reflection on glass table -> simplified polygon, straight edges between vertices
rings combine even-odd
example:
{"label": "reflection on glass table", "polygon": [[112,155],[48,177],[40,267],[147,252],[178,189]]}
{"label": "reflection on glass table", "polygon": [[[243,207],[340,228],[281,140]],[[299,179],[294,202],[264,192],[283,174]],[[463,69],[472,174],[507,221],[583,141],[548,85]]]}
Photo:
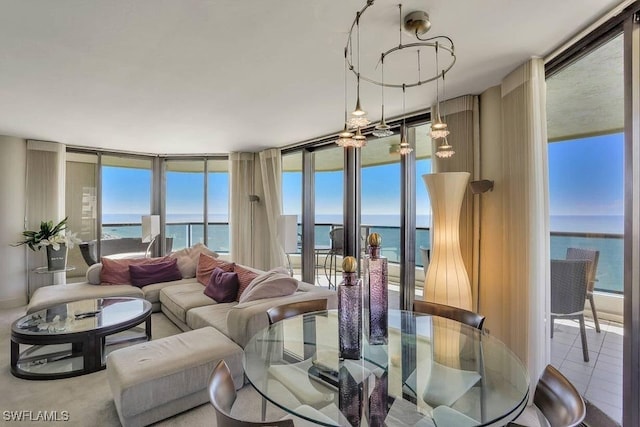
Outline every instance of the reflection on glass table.
{"label": "reflection on glass table", "polygon": [[[338,360],[338,318],[336,309],[294,317],[275,324],[257,333],[245,347],[244,363],[246,376],[258,392],[275,405],[304,419],[326,426],[359,425],[414,425],[418,423],[422,426],[476,426],[503,425],[517,417],[525,407],[529,392],[529,379],[527,371],[518,358],[500,341],[475,329],[448,319],[397,310],[389,310],[388,345],[371,345],[363,334],[362,357],[358,360]],[[303,404],[319,410],[311,413],[295,411]]]}

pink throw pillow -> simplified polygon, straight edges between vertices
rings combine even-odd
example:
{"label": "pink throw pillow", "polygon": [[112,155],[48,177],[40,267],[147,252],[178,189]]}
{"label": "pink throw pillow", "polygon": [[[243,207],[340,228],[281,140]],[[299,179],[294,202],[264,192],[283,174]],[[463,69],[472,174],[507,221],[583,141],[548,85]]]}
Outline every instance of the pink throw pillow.
{"label": "pink throw pillow", "polygon": [[225,272],[219,268],[215,268],[212,273],[209,281],[203,292],[206,295],[219,303],[229,303],[235,301],[238,288],[238,275],[234,272]]}
{"label": "pink throw pillow", "polygon": [[234,270],[238,275],[239,286],[236,301],[239,301],[241,297],[245,290],[251,283],[259,274],[240,265],[236,264]]}
{"label": "pink throw pillow", "polygon": [[171,260],[167,257],[151,258],[112,259],[103,256],[101,259],[102,267],[100,274],[100,282],[103,284],[113,285],[126,284],[131,284],[131,280],[129,270],[129,265],[136,265],[155,264]]}
{"label": "pink throw pillow", "polygon": [[224,261],[218,260],[210,256],[201,253],[198,260],[196,275],[198,282],[205,286],[208,284],[210,277],[214,269],[217,267],[221,269],[225,272],[233,272],[235,263],[229,263]]}

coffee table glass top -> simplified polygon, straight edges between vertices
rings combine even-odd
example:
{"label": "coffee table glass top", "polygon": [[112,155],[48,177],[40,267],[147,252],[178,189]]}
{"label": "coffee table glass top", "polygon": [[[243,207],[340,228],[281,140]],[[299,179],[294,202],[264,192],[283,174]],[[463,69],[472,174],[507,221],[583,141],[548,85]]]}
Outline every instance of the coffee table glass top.
{"label": "coffee table glass top", "polygon": [[[338,311],[332,310],[294,317],[275,324],[259,332],[246,344],[244,362],[246,376],[256,390],[274,404],[289,412],[320,425],[363,425],[365,416],[373,425],[383,421],[387,425],[422,425],[426,426],[457,425],[502,425],[514,419],[525,407],[529,392],[528,372],[518,358],[500,340],[468,326],[443,318],[396,310],[389,310],[388,345],[370,345],[363,331],[362,357],[358,360],[340,360],[338,352]],[[369,400],[362,400],[362,395],[369,395]],[[309,405],[317,411],[308,411]]]}
{"label": "coffee table glass top", "polygon": [[92,331],[99,331],[140,317],[151,311],[151,303],[144,299],[119,297],[115,298],[104,298],[84,300],[61,304],[35,312],[17,320],[12,326],[12,331],[21,335],[31,335],[38,336],[71,334]]}

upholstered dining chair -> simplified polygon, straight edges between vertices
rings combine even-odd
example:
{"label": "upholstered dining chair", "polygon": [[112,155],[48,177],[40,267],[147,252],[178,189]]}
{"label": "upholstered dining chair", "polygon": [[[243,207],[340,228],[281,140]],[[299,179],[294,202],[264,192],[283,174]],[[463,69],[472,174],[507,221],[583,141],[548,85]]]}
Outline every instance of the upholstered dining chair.
{"label": "upholstered dining chair", "polygon": [[307,313],[318,311],[322,311],[327,309],[327,299],[316,299],[314,300],[310,300],[294,302],[274,307],[267,310],[267,315],[269,319],[269,323],[273,324],[277,322],[288,318]]}
{"label": "upholstered dining chair", "polygon": [[590,261],[584,260],[551,260],[550,272],[551,274],[551,313],[550,317],[551,335],[553,339],[554,331],[554,322],[556,318],[571,319],[576,319],[579,321],[583,355],[584,362],[589,362],[588,346],[587,342],[584,315],[583,311],[587,285],[587,280]]}
{"label": "upholstered dining chair", "polygon": [[[296,424],[291,418],[285,418],[275,421],[260,421],[260,422],[240,420],[232,416],[231,412],[233,405],[237,398],[237,395],[231,373],[225,361],[221,360],[214,369],[210,377],[208,385],[208,390],[210,401],[216,412],[217,427],[251,427],[266,426],[280,427],[309,426],[314,424],[297,418]],[[332,420],[317,410],[307,405],[302,405],[294,412],[307,416],[311,419],[319,419],[332,424]]]}
{"label": "upholstered dining chair", "polygon": [[[307,313],[326,310],[327,308],[327,299],[317,299],[311,300],[294,302],[273,307],[266,311],[270,325],[289,318]],[[262,405],[261,410],[262,420],[265,420],[267,403],[266,399],[262,396]],[[273,350],[271,348],[267,351],[271,354]]]}
{"label": "upholstered dining chair", "polygon": [[419,300],[415,300],[413,306],[413,311],[416,312],[443,317],[460,322],[480,330],[482,330],[485,317],[477,313],[456,307],[447,305],[430,302]]}
{"label": "upholstered dining chair", "polygon": [[[584,401],[579,393],[570,381],[551,365],[547,365],[536,386],[534,397],[534,403],[546,420],[550,427],[569,427],[580,426],[586,415],[586,406]],[[519,424],[511,423],[507,426],[520,426]]]}
{"label": "upholstered dining chair", "polygon": [[567,248],[565,259],[570,260],[585,260],[590,261],[587,277],[587,288],[586,297],[589,301],[597,333],[601,332],[593,295],[596,280],[596,275],[599,258],[599,251],[591,249],[573,248]]}

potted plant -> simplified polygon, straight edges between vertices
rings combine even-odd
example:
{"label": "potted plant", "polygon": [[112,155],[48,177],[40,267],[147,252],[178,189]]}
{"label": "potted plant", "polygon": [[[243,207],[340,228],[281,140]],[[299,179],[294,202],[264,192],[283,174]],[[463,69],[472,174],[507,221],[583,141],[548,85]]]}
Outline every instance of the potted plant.
{"label": "potted plant", "polygon": [[67,224],[68,216],[54,226],[52,221],[42,221],[40,224],[40,229],[36,231],[27,230],[22,232],[24,240],[16,243],[14,246],[26,245],[34,251],[39,251],[42,247],[46,247],[47,255],[47,266],[50,271],[66,269],[67,248],[73,248],[74,244],[80,242],[75,233],[67,232]]}

